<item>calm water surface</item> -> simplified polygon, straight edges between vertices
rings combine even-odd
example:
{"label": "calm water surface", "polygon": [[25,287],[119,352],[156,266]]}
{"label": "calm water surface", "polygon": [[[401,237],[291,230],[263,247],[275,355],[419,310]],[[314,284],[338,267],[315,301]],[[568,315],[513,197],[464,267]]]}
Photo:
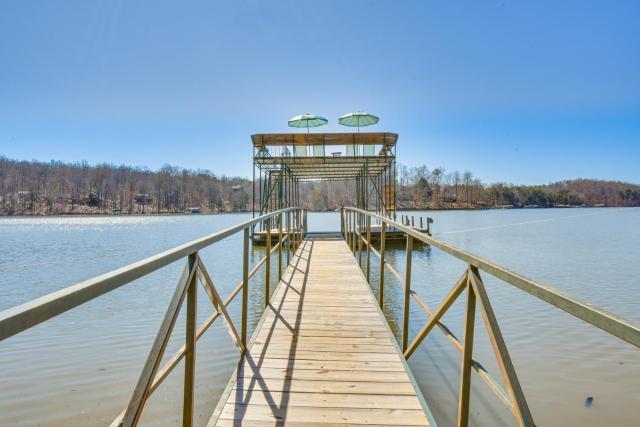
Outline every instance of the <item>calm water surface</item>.
{"label": "calm water surface", "polygon": [[[95,426],[109,424],[128,401],[184,263],[178,262],[32,329],[0,343],[0,425]],[[640,323],[640,209],[576,209],[568,210],[461,211],[421,213],[435,218],[435,236],[632,320]],[[485,274],[485,283],[536,423],[542,426],[638,425],[640,414],[640,351],[544,303]],[[244,220],[251,215],[233,214],[209,216],[0,218],[0,311]],[[437,421],[443,426],[455,424],[460,354],[436,328],[409,362]],[[197,342],[197,423],[204,426],[228,380],[238,356],[222,324],[217,323]],[[436,249],[422,248],[414,253],[413,288],[435,309],[465,268],[464,264]],[[240,234],[200,252],[222,296],[227,296],[240,280],[242,255]],[[142,425],[179,425],[181,418],[182,369],[180,365],[147,402]],[[512,417],[474,373],[472,383],[472,424],[480,426],[515,425]],[[500,376],[481,318],[476,319],[475,356],[497,380]],[[402,312],[401,289],[389,274],[386,296],[386,316],[397,334]],[[251,283],[250,301],[252,316],[249,323],[252,330],[259,318],[264,295],[261,273]],[[337,213],[309,213],[309,231],[338,229]],[[444,323],[461,338],[464,301],[462,297],[444,317]],[[167,359],[184,341],[184,322],[180,318],[166,354]],[[414,334],[427,318],[416,304],[411,306],[411,329]],[[387,257],[403,272],[404,250],[390,248]],[[212,311],[203,292],[198,301],[200,322]],[[239,322],[239,297],[229,312]],[[255,247],[250,260],[257,262],[265,251]],[[373,256],[372,283],[377,283],[378,264]],[[584,405],[588,395],[595,399],[590,407]]]}

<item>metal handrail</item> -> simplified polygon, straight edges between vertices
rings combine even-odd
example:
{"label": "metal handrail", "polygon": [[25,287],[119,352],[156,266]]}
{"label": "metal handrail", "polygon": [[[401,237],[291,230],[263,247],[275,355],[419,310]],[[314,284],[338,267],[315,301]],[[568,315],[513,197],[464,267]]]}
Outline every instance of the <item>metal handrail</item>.
{"label": "metal handrail", "polygon": [[[341,212],[341,231],[362,269],[362,242],[366,248],[366,276],[368,281],[370,274],[370,253],[374,253],[380,259],[379,304],[383,308],[384,268],[388,269],[404,287],[404,301],[402,339],[402,347],[405,358],[409,358],[436,325],[462,354],[460,393],[458,409],[458,426],[467,426],[469,417],[470,373],[473,368],[491,390],[511,411],[520,426],[533,426],[534,422],[512,363],[479,271],[483,271],[603,330],[640,348],[640,327],[630,321],[585,302],[570,297],[553,288],[527,278],[504,267],[462,250],[383,216],[357,208],[343,208]],[[431,311],[417,293],[411,289],[411,270],[414,239],[438,248],[465,262],[468,267],[436,311]],[[481,312],[503,379],[508,391],[504,391],[480,363],[473,359],[473,335],[476,304],[481,308]],[[384,258],[386,229],[388,225],[403,232],[407,237],[405,278]],[[443,315],[464,290],[467,290],[467,300],[463,343],[440,320]],[[412,296],[429,318],[410,344],[408,339],[409,319],[409,301]],[[379,219],[380,225],[380,250],[376,252],[371,243],[371,218]],[[361,231],[366,227],[366,239]]]}
{"label": "metal handrail", "polygon": [[12,308],[0,312],[0,341],[17,334],[113,290],[144,276],[245,229],[268,219],[276,217],[283,213],[301,209],[293,207],[272,212],[252,219],[192,241],[101,275],[48,294]]}
{"label": "metal handrail", "polygon": [[550,286],[543,284],[476,255],[474,255],[412,228],[401,224],[383,216],[356,208],[350,208],[345,207],[344,211],[354,211],[382,221],[391,226],[420,241],[442,250],[466,263],[479,269],[536,297],[615,336],[640,348],[640,326],[629,320],[584,301],[573,298]]}
{"label": "metal handrail", "polygon": [[[147,358],[127,407],[113,421],[112,426],[134,426],[138,423],[146,401],[181,360],[185,359],[183,414],[183,426],[192,426],[193,420],[195,373],[195,347],[198,340],[217,318],[222,318],[235,345],[242,352],[246,351],[248,310],[248,291],[249,279],[265,264],[265,306],[269,305],[269,294],[271,255],[278,251],[278,278],[282,277],[282,251],[285,241],[288,249],[295,251],[299,246],[306,231],[306,211],[300,208],[291,207],[260,216],[97,277],[49,294],[13,308],[0,312],[0,341],[24,331],[34,326],[185,257],[188,259]],[[241,282],[224,301],[219,295],[212,279],[199,256],[198,251],[240,231],[244,233],[242,276]],[[186,332],[185,343],[172,358],[160,369],[160,364],[181,307],[186,299]],[[258,223],[264,224],[267,231],[266,255],[249,271],[249,231]],[[199,327],[196,323],[197,281],[202,284],[215,310]],[[236,329],[227,312],[227,307],[238,294],[242,294],[242,311],[240,335]],[[278,220],[277,246],[271,247],[271,230],[274,219]],[[286,234],[283,234],[284,219],[286,219]]]}

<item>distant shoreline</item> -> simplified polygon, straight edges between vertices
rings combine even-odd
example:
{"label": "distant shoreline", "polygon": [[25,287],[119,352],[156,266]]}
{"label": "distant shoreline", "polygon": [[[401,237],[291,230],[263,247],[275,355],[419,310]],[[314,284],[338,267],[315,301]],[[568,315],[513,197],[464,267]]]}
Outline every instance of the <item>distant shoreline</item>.
{"label": "distant shoreline", "polygon": [[[128,213],[114,214],[102,212],[80,212],[66,213],[44,214],[31,214],[27,213],[13,214],[0,214],[0,218],[23,218],[46,217],[134,217],[189,216],[205,216],[218,215],[241,214],[250,214],[252,211],[234,211],[232,212],[209,212],[191,213],[187,212],[137,213]],[[634,206],[615,206],[572,206],[550,207],[498,207],[476,208],[425,208],[397,209],[397,212],[420,212],[431,211],[435,212],[444,211],[474,211],[497,210],[540,210],[563,209],[589,209],[612,208],[634,208]],[[310,210],[307,212],[318,213],[327,213],[338,212],[334,210]]]}

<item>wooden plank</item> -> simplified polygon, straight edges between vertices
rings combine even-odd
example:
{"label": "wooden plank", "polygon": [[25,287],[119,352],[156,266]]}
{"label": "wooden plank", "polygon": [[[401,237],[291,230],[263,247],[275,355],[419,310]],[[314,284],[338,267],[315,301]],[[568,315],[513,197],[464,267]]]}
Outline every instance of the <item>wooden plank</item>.
{"label": "wooden plank", "polygon": [[365,361],[361,360],[351,361],[327,360],[282,359],[274,358],[261,357],[258,364],[254,361],[246,361],[240,366],[240,370],[249,366],[255,366],[259,368],[278,368],[282,369],[286,368],[307,369],[328,369],[341,371],[344,370],[373,370],[378,371],[382,370],[387,372],[396,371],[406,372],[404,366],[400,361]]}
{"label": "wooden plank", "polygon": [[282,391],[306,393],[341,393],[360,394],[383,395],[402,395],[415,396],[415,391],[409,381],[399,383],[387,382],[355,381],[334,381],[286,379],[284,378],[273,379],[269,378],[261,379],[245,379],[241,377],[236,380],[233,390],[244,390],[247,394],[256,392],[263,389],[270,391]]}
{"label": "wooden plank", "polygon": [[288,328],[274,328],[272,331],[270,328],[260,331],[260,337],[274,336],[307,337],[318,337],[357,338],[370,338],[374,337],[385,338],[388,336],[387,332],[383,330],[370,330],[366,327],[359,331],[355,330],[326,329],[319,327],[317,328],[297,328],[293,330],[289,330]]}
{"label": "wooden plank", "polygon": [[[329,321],[319,321],[307,320],[296,325],[296,331],[302,333],[309,330],[338,331],[380,331],[387,332],[383,325],[366,322],[365,324],[352,324],[343,322]],[[263,323],[264,327],[271,327],[275,325],[281,328],[283,324],[282,320],[274,319],[273,318]]]}
{"label": "wooden plank", "polygon": [[[399,357],[395,354],[383,353],[364,353],[342,352],[327,352],[309,351],[297,350],[295,353],[295,360],[322,360],[349,361],[400,361]],[[267,347],[263,354],[259,351],[254,352],[263,357],[281,358],[290,359],[292,356],[292,352],[288,350],[278,349],[271,349]]]}
{"label": "wooden plank", "polygon": [[306,351],[329,352],[369,353],[388,353],[394,350],[395,346],[391,343],[385,346],[365,344],[361,345],[357,344],[330,344],[320,343],[316,344],[310,343],[285,344],[281,343],[266,343],[268,344],[255,343],[253,349],[259,352],[265,347],[269,349],[287,351]]}
{"label": "wooden plank", "polygon": [[280,327],[284,327],[284,321],[290,324],[295,323],[295,327],[308,325],[337,326],[372,326],[370,327],[380,326],[380,323],[374,318],[367,319],[353,318],[346,319],[339,316],[334,316],[331,318],[324,318],[320,319],[316,318],[303,318],[296,322],[296,317],[286,316],[281,316],[276,318],[273,314],[268,314],[267,321],[272,322],[276,324],[281,323]]}
{"label": "wooden plank", "polygon": [[423,410],[413,410],[378,408],[333,408],[297,407],[275,408],[265,405],[246,405],[236,404],[224,408],[221,418],[226,419],[243,420],[270,421],[274,420],[300,422],[311,419],[322,420],[323,422],[336,423],[372,424],[385,420],[387,425],[425,425],[426,419]]}
{"label": "wooden plank", "polygon": [[271,334],[267,331],[263,331],[258,336],[254,344],[285,344],[289,345],[306,344],[324,344],[347,345],[361,345],[370,344],[384,346],[393,345],[389,342],[388,337],[347,337],[325,336],[317,336],[307,337],[287,334],[291,331],[286,332],[279,330],[274,334]]}
{"label": "wooden plank", "polygon": [[341,307],[329,306],[324,308],[315,306],[289,306],[285,305],[278,309],[278,313],[283,314],[301,314],[311,316],[318,318],[331,318],[331,316],[337,315],[341,318],[350,317],[360,318],[358,317],[367,317],[380,318],[376,309],[359,309],[355,310],[351,307]]}
{"label": "wooden plank", "polygon": [[328,310],[325,312],[310,310],[280,310],[278,316],[290,322],[300,321],[304,319],[327,320],[339,320],[346,321],[355,320],[364,321],[369,320],[373,323],[378,321],[378,313],[354,313],[348,310],[343,310],[339,311],[335,310]]}
{"label": "wooden plank", "polygon": [[328,408],[377,408],[400,409],[412,409],[421,410],[421,406],[417,400],[411,396],[401,395],[386,395],[350,394],[303,393],[281,392],[270,392],[270,399],[262,393],[253,393],[244,400],[234,393],[229,396],[228,403],[236,403],[252,405],[268,405],[270,400],[277,402],[286,402],[286,406],[290,407],[294,406]]}
{"label": "wooden plank", "polygon": [[300,369],[296,367],[283,369],[273,368],[256,367],[245,365],[238,375],[247,378],[275,379],[314,380],[350,382],[374,382],[407,383],[409,379],[406,372],[399,372],[395,371],[387,372],[383,370],[345,370],[313,369]]}
{"label": "wooden plank", "polygon": [[411,379],[396,343],[352,254],[352,249],[342,240],[319,240],[304,240],[279,284],[252,338],[245,356],[240,363],[210,422],[210,426],[235,424],[286,425],[428,425],[425,408]]}
{"label": "wooden plank", "polygon": [[[296,422],[286,421],[286,427],[349,427],[359,425],[354,423],[335,423],[313,422]],[[266,421],[262,420],[261,421],[251,420],[242,420],[242,427],[283,427],[283,422],[279,420]],[[230,427],[238,427],[238,420],[228,419],[220,419],[218,423],[219,426]],[[367,424],[367,427],[381,427],[384,425],[378,424]]]}
{"label": "wooden plank", "polygon": [[367,304],[371,299],[370,295],[363,292],[362,293],[354,292],[344,293],[339,291],[331,292],[311,292],[306,290],[304,294],[290,293],[280,300],[286,304],[291,303],[301,304],[304,299],[304,304],[318,304],[322,303],[331,304],[336,304],[339,306],[352,306],[366,308],[359,304]]}
{"label": "wooden plank", "polygon": [[363,306],[363,304],[367,304],[371,301],[367,299],[350,299],[348,302],[322,298],[306,297],[304,304],[297,301],[286,301],[278,305],[277,308],[281,310],[286,309],[300,309],[302,308],[310,310],[323,311],[323,309],[347,309],[354,312],[370,312],[377,313],[377,311],[371,307]]}

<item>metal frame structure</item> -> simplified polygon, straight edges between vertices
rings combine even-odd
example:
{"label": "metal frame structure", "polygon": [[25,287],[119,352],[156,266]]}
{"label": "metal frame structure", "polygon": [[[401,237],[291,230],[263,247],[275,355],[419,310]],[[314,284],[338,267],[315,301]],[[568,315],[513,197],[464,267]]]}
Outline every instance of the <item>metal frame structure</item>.
{"label": "metal frame structure", "polygon": [[355,198],[352,203],[361,209],[370,210],[389,218],[396,218],[396,147],[398,135],[394,133],[380,132],[361,133],[264,134],[252,134],[253,152],[253,181],[252,208],[254,217],[278,209],[300,204],[299,185],[303,181],[336,180],[353,182]]}

